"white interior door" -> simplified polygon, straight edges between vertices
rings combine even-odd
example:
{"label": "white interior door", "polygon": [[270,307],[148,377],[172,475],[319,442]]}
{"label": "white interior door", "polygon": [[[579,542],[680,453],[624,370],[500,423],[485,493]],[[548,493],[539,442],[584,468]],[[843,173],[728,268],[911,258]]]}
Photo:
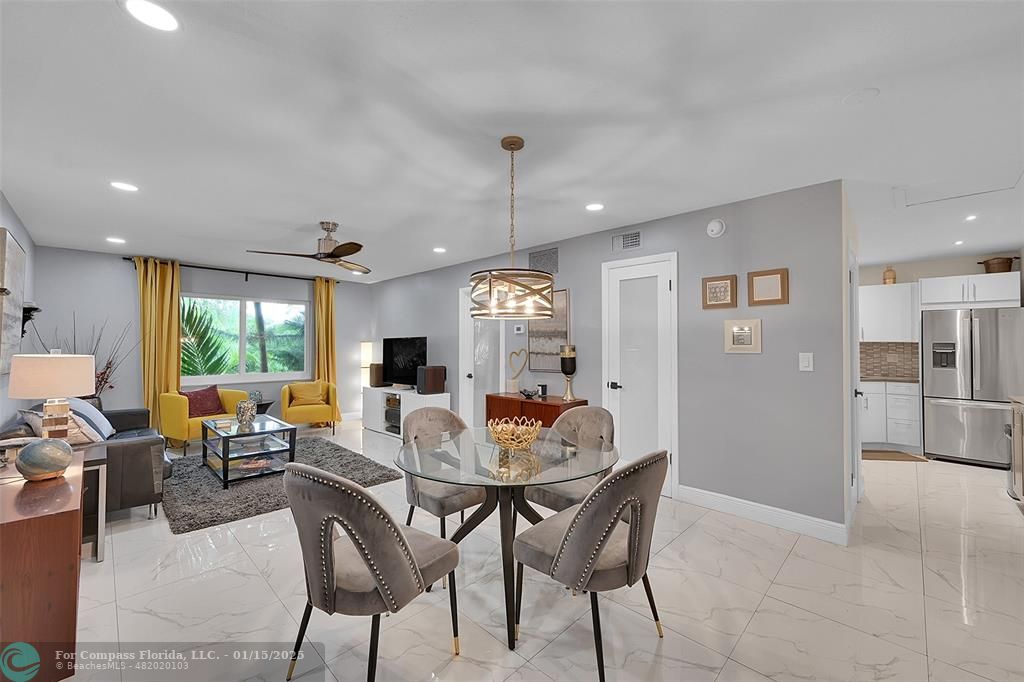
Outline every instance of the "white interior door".
{"label": "white interior door", "polygon": [[459,289],[459,386],[458,413],[468,426],[484,426],[486,422],[486,394],[501,392],[505,382],[504,351],[505,345],[504,322],[491,320],[473,320],[470,315],[471,302],[470,287]]}
{"label": "white interior door", "polygon": [[[852,521],[853,510],[863,495],[863,481],[861,473],[862,463],[862,436],[861,431],[862,401],[869,401],[880,396],[864,396],[860,390],[860,355],[861,303],[859,280],[859,269],[857,255],[852,251],[848,251],[848,317],[850,356],[850,383],[854,389],[850,401],[850,463],[850,484],[848,512],[848,523]],[[884,411],[884,402],[878,406]],[[883,395],[880,400],[885,400]]]}
{"label": "white interior door", "polygon": [[678,479],[675,467],[678,432],[676,377],[677,351],[676,294],[673,283],[676,278],[676,253],[603,263],[603,404],[613,415],[615,423],[615,438],[622,463],[631,461],[663,448],[670,453],[672,463],[662,493],[670,496]]}

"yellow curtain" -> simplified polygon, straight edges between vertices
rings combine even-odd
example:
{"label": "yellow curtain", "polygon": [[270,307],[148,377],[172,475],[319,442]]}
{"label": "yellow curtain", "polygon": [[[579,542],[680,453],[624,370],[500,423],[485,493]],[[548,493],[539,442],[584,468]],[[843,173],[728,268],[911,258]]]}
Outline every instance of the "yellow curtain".
{"label": "yellow curtain", "polygon": [[[335,280],[322,277],[316,277],[314,283],[314,300],[316,345],[316,362],[314,379],[337,385],[337,376],[334,303]],[[340,421],[341,417],[336,401],[335,408],[335,419]]]}
{"label": "yellow curtain", "polygon": [[141,340],[140,349],[144,404],[150,411],[151,426],[159,428],[159,394],[180,391],[181,346],[180,337],[180,268],[178,262],[157,260],[153,258],[134,257],[137,274],[140,305],[140,328]]}

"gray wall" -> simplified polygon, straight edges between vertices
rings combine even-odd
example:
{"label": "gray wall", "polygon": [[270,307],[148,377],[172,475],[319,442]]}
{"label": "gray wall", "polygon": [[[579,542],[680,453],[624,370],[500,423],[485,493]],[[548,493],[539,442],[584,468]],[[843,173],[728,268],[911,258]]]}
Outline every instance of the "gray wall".
{"label": "gray wall", "polygon": [[[589,235],[537,248],[560,247],[556,287],[570,289],[572,338],[579,356],[575,387],[579,395],[598,405],[601,401],[601,262],[675,250],[679,260],[679,483],[838,522],[844,522],[843,472],[842,249],[842,182],[836,181],[641,224],[644,248],[621,254],[611,253],[612,236],[629,228]],[[377,324],[374,337],[428,335],[428,362],[449,366],[449,389],[457,399],[458,320],[457,289],[466,285],[469,273],[505,259],[498,257],[379,283],[373,287]],[[775,267],[790,268],[790,305],[746,307],[745,273]],[[722,321],[746,316],[763,319],[763,353],[759,355],[725,355],[722,350]],[[703,311],[700,304],[700,280],[703,276],[733,273],[740,277],[740,307],[732,310]],[[708,220],[722,217],[730,227],[725,237],[713,241],[704,234]],[[559,374],[523,374],[523,387],[545,380],[553,390],[561,390]],[[802,351],[815,353],[815,372],[797,372],[797,353]],[[508,351],[526,345],[526,338],[508,333]]]}
{"label": "gray wall", "polygon": [[[24,300],[29,301],[34,301],[35,294],[33,289],[35,265],[35,244],[19,217],[0,190],[0,227],[8,229],[24,250],[26,254],[26,268],[24,288]],[[6,424],[16,416],[15,411],[20,407],[29,405],[32,401],[11,400],[7,396],[9,381],[9,374],[0,375],[0,424]],[[22,351],[30,351],[30,345],[23,342]]]}

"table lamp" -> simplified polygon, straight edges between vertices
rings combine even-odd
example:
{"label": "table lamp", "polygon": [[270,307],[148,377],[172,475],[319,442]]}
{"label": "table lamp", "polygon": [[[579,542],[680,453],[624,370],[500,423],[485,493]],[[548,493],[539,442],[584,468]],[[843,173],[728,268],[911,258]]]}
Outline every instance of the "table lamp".
{"label": "table lamp", "polygon": [[66,398],[91,395],[95,392],[95,361],[92,355],[63,354],[52,350],[50,354],[17,354],[12,357],[8,394],[10,399],[44,399],[42,426],[42,437],[64,439],[68,434],[69,403]]}

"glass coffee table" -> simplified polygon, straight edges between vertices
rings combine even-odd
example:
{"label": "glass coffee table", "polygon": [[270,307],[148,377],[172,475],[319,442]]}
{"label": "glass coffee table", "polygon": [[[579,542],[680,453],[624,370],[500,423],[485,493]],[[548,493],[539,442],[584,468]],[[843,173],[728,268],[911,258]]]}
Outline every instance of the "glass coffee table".
{"label": "glass coffee table", "polygon": [[293,462],[295,457],[296,427],[270,415],[258,414],[251,426],[241,426],[235,418],[209,419],[202,421],[202,462],[221,480],[223,488],[227,489],[230,483],[260,476],[283,473],[286,462]]}

